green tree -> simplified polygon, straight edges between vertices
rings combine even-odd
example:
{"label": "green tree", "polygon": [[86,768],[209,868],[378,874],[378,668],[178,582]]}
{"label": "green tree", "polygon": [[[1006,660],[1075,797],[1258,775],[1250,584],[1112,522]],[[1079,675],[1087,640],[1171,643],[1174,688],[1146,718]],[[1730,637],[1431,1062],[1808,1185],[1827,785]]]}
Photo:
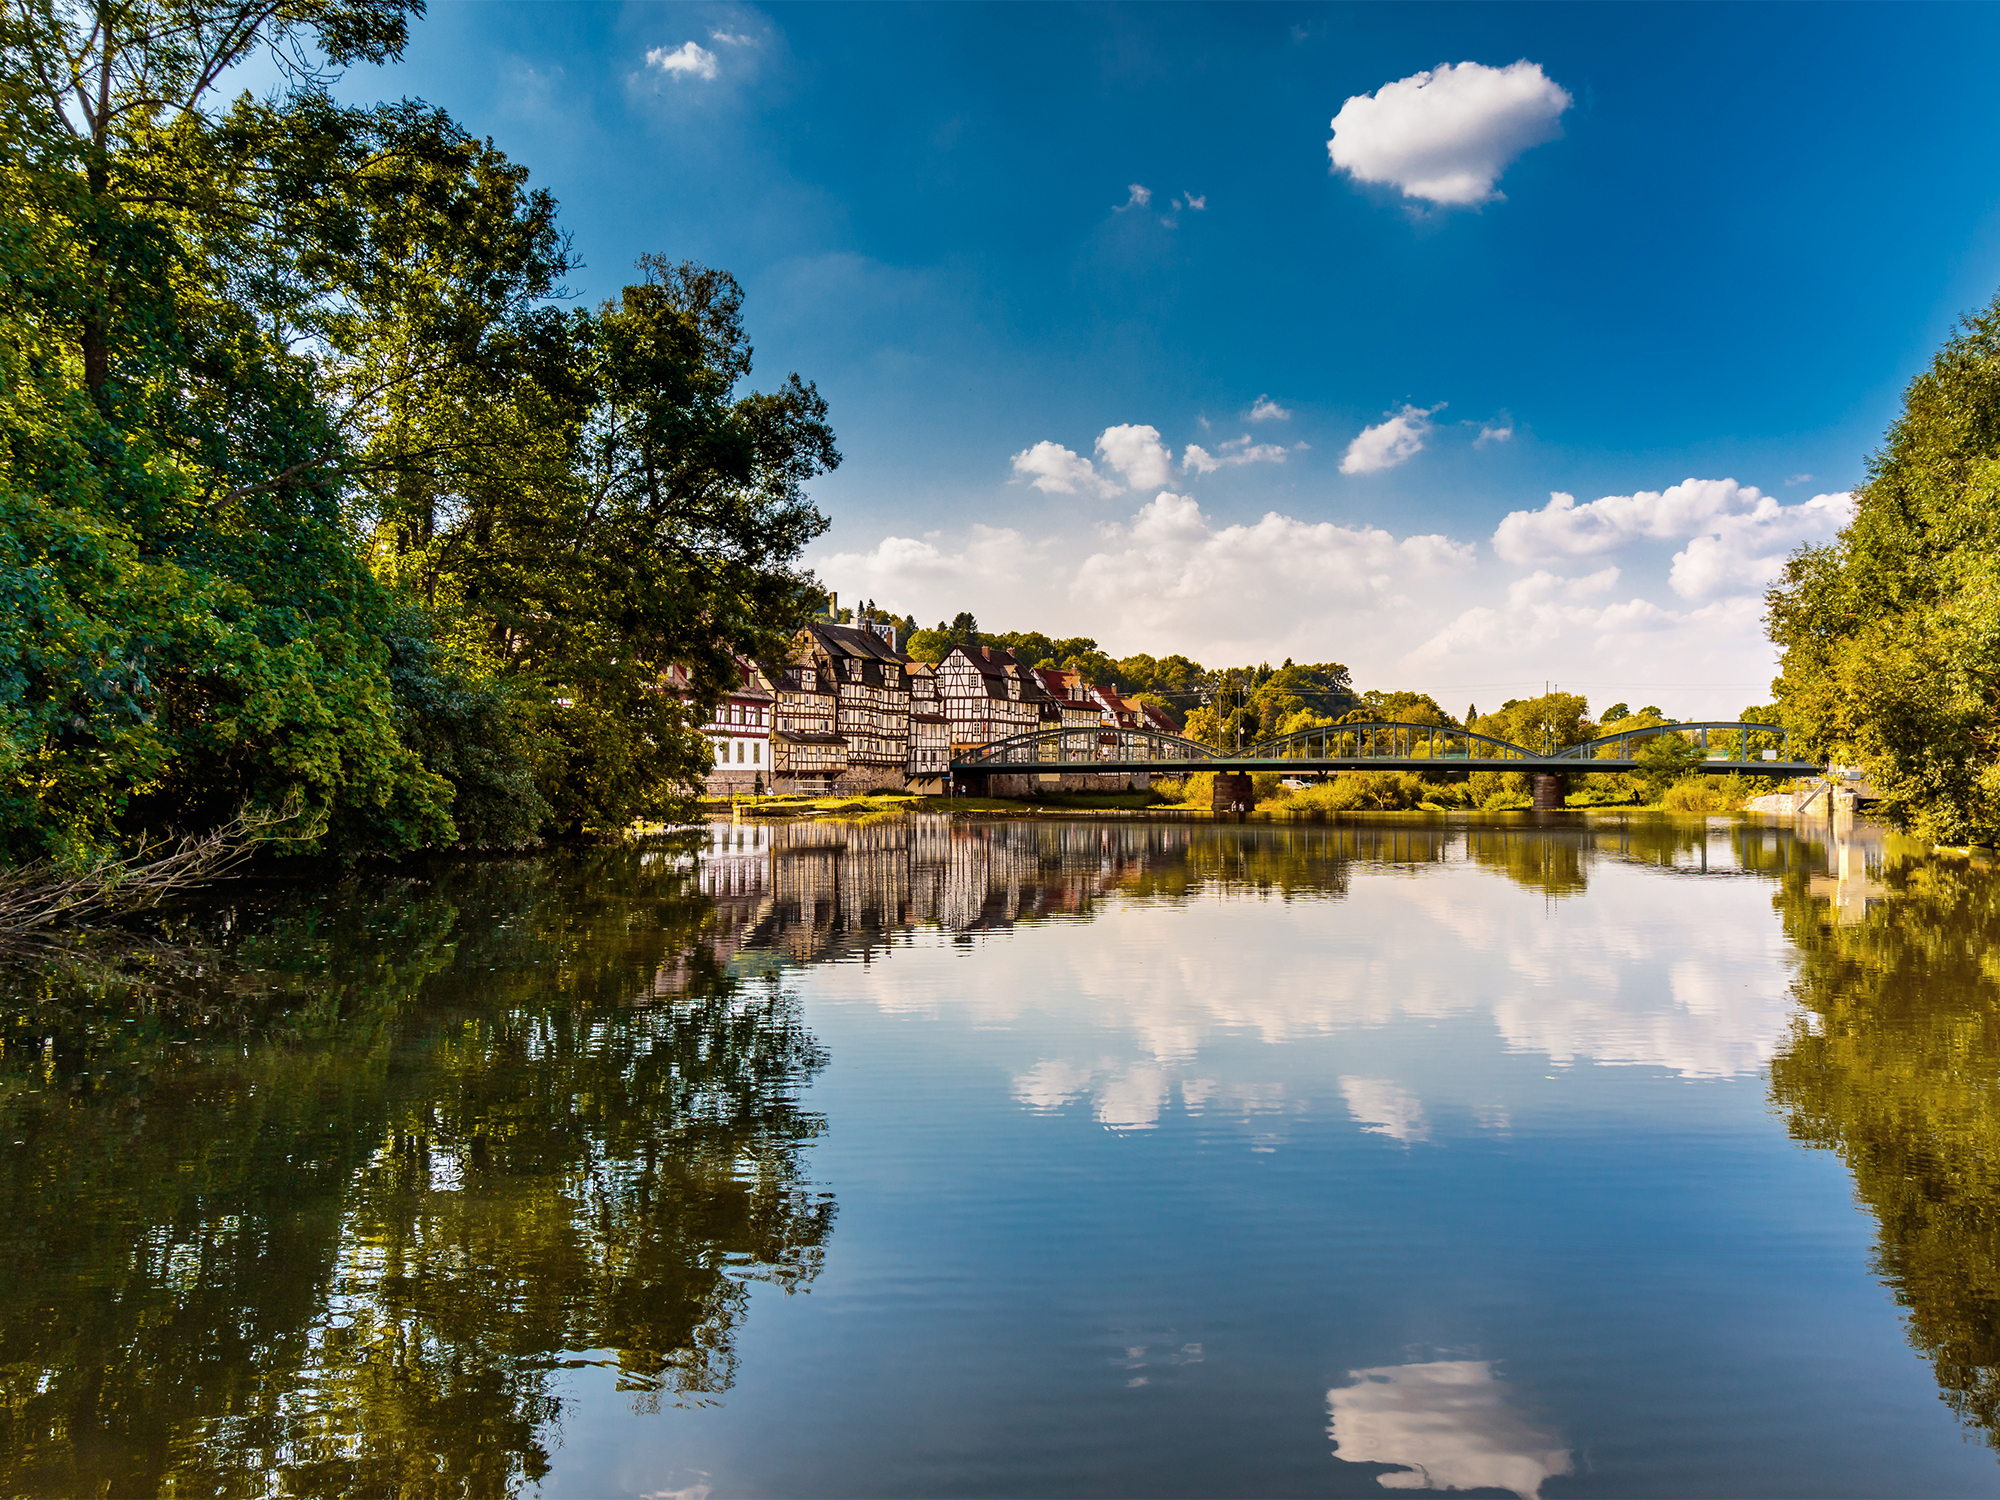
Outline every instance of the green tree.
{"label": "green tree", "polygon": [[218,76],[268,47],[295,66],[294,114],[317,117],[328,107],[299,60],[316,47],[333,62],[393,56],[405,37],[402,4],[13,6],[0,21],[0,261],[0,813],[0,852],[85,857],[144,831],[214,825],[245,801],[300,811],[291,831],[307,842],[358,817],[391,849],[450,839],[449,788],[400,740],[383,636],[389,604],[357,555],[339,493],[322,482],[322,465],[348,450],[314,357],[282,314],[298,300],[279,248],[317,211],[292,177],[261,174],[259,144],[207,108]]}
{"label": "green tree", "polygon": [[1852,519],[1832,545],[1801,549],[1768,596],[1768,629],[1781,650],[1781,672],[1773,687],[1785,719],[1805,748],[1865,768],[1890,820],[1937,842],[2000,840],[2000,496],[2000,296],[1968,318],[1906,389],[1902,411],[1868,464]]}

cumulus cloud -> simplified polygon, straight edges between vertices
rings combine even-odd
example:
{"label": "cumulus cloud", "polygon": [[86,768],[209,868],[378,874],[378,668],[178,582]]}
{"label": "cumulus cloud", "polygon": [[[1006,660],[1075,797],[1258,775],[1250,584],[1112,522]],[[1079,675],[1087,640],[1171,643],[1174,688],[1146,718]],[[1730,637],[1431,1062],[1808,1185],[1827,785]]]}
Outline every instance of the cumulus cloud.
{"label": "cumulus cloud", "polygon": [[1150,204],[1153,195],[1150,189],[1138,183],[1132,183],[1127,185],[1129,195],[1127,203],[1116,206],[1115,212],[1122,212],[1135,208],[1143,208]]}
{"label": "cumulus cloud", "polygon": [[1418,408],[1407,404],[1399,411],[1388,415],[1385,421],[1366,428],[1350,443],[1340,465],[1343,474],[1371,473],[1397,466],[1421,451],[1431,427],[1430,417],[1445,405],[1440,403],[1432,408]]}
{"label": "cumulus cloud", "polygon": [[1027,480],[1044,493],[1078,493],[1105,496],[1119,493],[1122,487],[1118,483],[1099,474],[1091,460],[1051,441],[1043,440],[1013,456],[1011,463],[1016,478]]}
{"label": "cumulus cloud", "polygon": [[1210,473],[1222,468],[1266,462],[1285,462],[1289,451],[1280,445],[1253,443],[1247,434],[1220,444],[1214,454],[1199,444],[1188,444],[1183,453],[1182,468],[1184,472]]}
{"label": "cumulus cloud", "polygon": [[1169,482],[1173,456],[1162,443],[1160,433],[1151,425],[1126,424],[1108,427],[1097,438],[1096,452],[1106,465],[1123,475],[1126,482],[1132,489],[1150,489],[1164,486]]}
{"label": "cumulus cloud", "polygon": [[1831,538],[1852,513],[1848,494],[1824,494],[1791,506],[1731,479],[1689,479],[1662,491],[1609,496],[1579,506],[1573,495],[1555,491],[1541,511],[1514,511],[1504,518],[1492,537],[1496,553],[1510,562],[1525,563],[1604,554],[1642,540],[1686,540],[1687,546],[1675,556],[1669,580],[1676,593],[1687,599],[1709,598],[1732,589],[1760,589],[1778,576],[1784,557],[1803,542]]}
{"label": "cumulus cloud", "polygon": [[1559,136],[1561,115],[1574,103],[1571,95],[1544,74],[1540,66],[1523,59],[1499,69],[1474,62],[1443,66],[1383,85],[1375,94],[1349,97],[1332,123],[1334,134],[1328,145],[1332,166],[1361,182],[1395,186],[1404,196],[1450,206],[1476,206],[1502,197],[1494,185],[1509,164],[1525,150]]}
{"label": "cumulus cloud", "polygon": [[1492,443],[1502,443],[1511,441],[1514,435],[1513,425],[1510,418],[1502,418],[1481,424],[1480,431],[1475,441],[1475,447],[1484,447]]}
{"label": "cumulus cloud", "polygon": [[747,34],[729,32],[713,28],[710,33],[711,40],[723,45],[745,47],[753,47],[757,45],[757,39]]}
{"label": "cumulus cloud", "polygon": [[1191,193],[1184,193],[1185,206],[1189,209],[1195,211],[1205,211],[1207,206],[1206,195],[1195,195]]}
{"label": "cumulus cloud", "polygon": [[1329,631],[1351,631],[1360,615],[1409,604],[1411,590],[1471,565],[1473,548],[1436,534],[1398,539],[1382,529],[1305,521],[1271,512],[1255,523],[1214,526],[1192,498],[1164,491],[1140,509],[1126,526],[1106,528],[1104,545],[1080,564],[1071,593],[1094,617],[1115,619],[1120,638],[1229,642],[1224,652],[1252,640],[1271,641],[1274,621],[1289,622],[1288,639],[1323,639]]}
{"label": "cumulus cloud", "polygon": [[917,538],[889,536],[868,551],[835,553],[817,564],[819,571],[845,589],[877,597],[908,598],[938,588],[958,590],[971,583],[1002,584],[1018,579],[1025,569],[1041,569],[1041,549],[1015,529],[975,525],[961,549],[947,552],[931,537]]}
{"label": "cumulus cloud", "polygon": [[1291,419],[1292,412],[1275,402],[1266,394],[1260,394],[1247,415],[1247,420],[1253,423],[1272,420],[1282,421]]}
{"label": "cumulus cloud", "polygon": [[718,64],[715,55],[691,40],[674,49],[658,47],[649,50],[646,55],[647,65],[658,69],[672,77],[712,80],[718,76]]}
{"label": "cumulus cloud", "polygon": [[1717,518],[1710,533],[1694,537],[1673,559],[1669,581],[1675,592],[1688,599],[1702,599],[1743,590],[1763,590],[1780,576],[1786,557],[1802,543],[1829,541],[1851,517],[1853,508],[1849,493],[1821,494],[1798,505],[1786,506],[1764,495],[1749,512]]}

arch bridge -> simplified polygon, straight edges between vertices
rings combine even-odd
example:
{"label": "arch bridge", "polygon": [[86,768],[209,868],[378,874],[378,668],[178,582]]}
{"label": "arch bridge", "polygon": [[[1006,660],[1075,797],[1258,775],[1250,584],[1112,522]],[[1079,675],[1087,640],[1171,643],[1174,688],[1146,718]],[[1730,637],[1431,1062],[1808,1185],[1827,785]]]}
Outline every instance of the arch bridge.
{"label": "arch bridge", "polygon": [[1051,728],[998,741],[950,760],[951,779],[969,789],[988,786],[993,775],[1043,775],[1076,772],[1183,774],[1199,771],[1226,773],[1279,772],[1310,776],[1357,770],[1457,773],[1453,779],[1475,771],[1520,772],[1548,775],[1631,772],[1642,768],[1641,756],[1648,741],[1676,735],[1699,754],[1699,770],[1786,778],[1823,776],[1826,767],[1795,755],[1789,732],[1780,726],[1724,721],[1669,724],[1627,730],[1568,747],[1536,749],[1450,726],[1374,721],[1317,727],[1230,752],[1165,732],[1119,729]]}

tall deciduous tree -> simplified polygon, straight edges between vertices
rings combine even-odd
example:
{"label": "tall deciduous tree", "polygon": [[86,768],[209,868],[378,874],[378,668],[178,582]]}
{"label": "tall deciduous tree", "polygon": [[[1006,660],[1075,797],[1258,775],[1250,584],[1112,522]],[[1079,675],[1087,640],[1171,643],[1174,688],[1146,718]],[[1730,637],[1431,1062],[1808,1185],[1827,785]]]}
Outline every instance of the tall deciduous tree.
{"label": "tall deciduous tree", "polygon": [[1783,652],[1775,688],[1787,724],[1804,742],[1837,760],[1863,764],[1891,819],[1939,842],[2000,839],[2000,297],[1971,316],[1906,390],[1903,410],[1870,462],[1853,519],[1832,545],[1801,550],[1767,598],[1769,632]]}

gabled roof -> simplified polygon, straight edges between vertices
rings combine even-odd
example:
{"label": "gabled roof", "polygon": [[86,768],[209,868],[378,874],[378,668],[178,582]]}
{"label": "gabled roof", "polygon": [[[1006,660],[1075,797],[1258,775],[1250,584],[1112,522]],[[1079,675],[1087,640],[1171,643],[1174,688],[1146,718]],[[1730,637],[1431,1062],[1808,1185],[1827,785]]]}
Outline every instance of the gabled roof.
{"label": "gabled roof", "polygon": [[1084,682],[1079,672],[1065,669],[1037,668],[1030,673],[1037,685],[1051,698],[1060,703],[1073,706],[1095,708],[1089,696],[1090,684]]}
{"label": "gabled roof", "polygon": [[1017,658],[1005,648],[972,646],[962,644],[954,647],[952,652],[947,654],[947,660],[951,654],[962,654],[986,676],[1007,676],[1006,668],[1014,667],[1016,675],[1026,676],[1026,671]]}
{"label": "gabled roof", "polygon": [[814,621],[807,626],[815,641],[828,655],[837,659],[852,657],[904,665],[908,659],[881,636],[866,627],[830,624]]}

